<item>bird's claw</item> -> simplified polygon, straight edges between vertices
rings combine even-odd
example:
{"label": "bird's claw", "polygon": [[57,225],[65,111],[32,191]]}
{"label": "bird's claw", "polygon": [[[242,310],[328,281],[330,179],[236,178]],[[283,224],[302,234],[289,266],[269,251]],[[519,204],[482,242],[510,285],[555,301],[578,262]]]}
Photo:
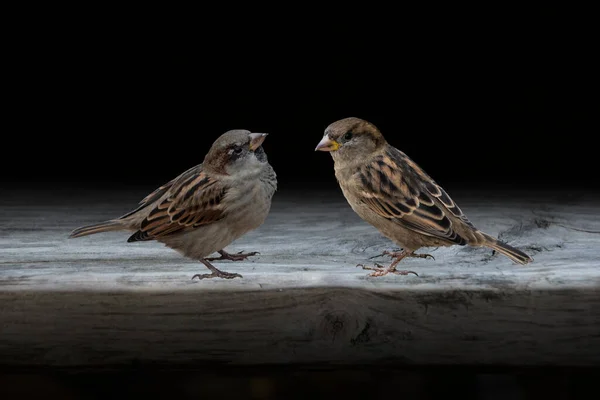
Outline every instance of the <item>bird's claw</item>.
{"label": "bird's claw", "polygon": [[388,255],[393,258],[394,257],[396,257],[400,252],[400,250],[396,251],[391,251],[386,250],[381,253],[381,254],[368,258],[371,259],[378,258],[384,256],[384,255]]}
{"label": "bird's claw", "polygon": [[389,274],[387,273],[391,273],[399,275],[404,275],[413,274],[418,277],[419,276],[416,272],[407,270],[392,270],[388,268],[371,268],[375,271],[368,275],[374,277],[379,277]]}
{"label": "bird's claw", "polygon": [[414,254],[409,255],[409,257],[420,258],[425,258],[425,259],[429,257],[435,260],[435,259],[432,255],[428,254],[418,254],[412,253]]}
{"label": "bird's claw", "polygon": [[374,277],[380,277],[391,273],[399,275],[404,275],[413,274],[416,276],[420,276],[416,272],[412,271],[404,270],[399,270],[387,268],[377,263],[374,263],[375,267],[367,266],[363,264],[357,264],[357,267],[362,267],[362,269],[375,271],[368,275]]}
{"label": "bird's claw", "polygon": [[260,254],[261,253],[257,252],[243,253],[243,251],[241,251],[235,254],[226,253],[224,252],[220,257],[206,258],[207,261],[227,260],[234,261],[242,261],[247,259],[248,257]]}
{"label": "bird's claw", "polygon": [[259,252],[255,252],[243,253],[243,251],[241,251],[233,255],[230,254],[225,258],[234,261],[239,261],[246,260],[248,257],[257,255],[261,254]]}
{"label": "bird's claw", "polygon": [[252,252],[245,254],[242,253],[244,252],[242,251],[241,251],[237,253],[237,255],[241,255],[248,256],[258,255],[262,253],[259,252]]}
{"label": "bird's claw", "polygon": [[377,267],[370,267],[365,265],[361,263],[360,263],[355,267],[362,267],[362,269],[369,270],[380,269],[384,268],[384,267],[377,263],[375,263],[373,264]]}
{"label": "bird's claw", "polygon": [[416,272],[408,270],[396,270],[392,272],[399,275],[404,275],[413,274],[418,277],[419,276]]}
{"label": "bird's claw", "polygon": [[242,278],[242,275],[235,273],[231,273],[220,271],[216,272],[214,272],[210,274],[196,274],[190,279],[195,280],[193,279],[197,277],[200,280],[204,279],[217,278],[217,277],[225,279],[233,279],[237,277]]}

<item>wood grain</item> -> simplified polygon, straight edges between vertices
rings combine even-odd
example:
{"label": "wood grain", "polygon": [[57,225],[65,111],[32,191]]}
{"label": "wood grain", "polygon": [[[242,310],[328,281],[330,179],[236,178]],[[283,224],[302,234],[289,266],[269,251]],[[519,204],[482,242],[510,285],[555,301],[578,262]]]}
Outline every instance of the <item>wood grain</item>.
{"label": "wood grain", "polygon": [[66,239],[74,227],[120,215],[136,204],[145,192],[76,192],[47,194],[20,192],[4,198],[0,218],[0,352],[1,362],[16,365],[81,366],[126,365],[136,362],[189,364],[214,363],[233,365],[288,363],[358,364],[363,363],[521,365],[598,365],[600,361],[600,220],[600,201],[580,196],[559,197],[546,194],[514,197],[459,193],[451,194],[476,226],[530,253],[536,261],[528,266],[519,266],[488,250],[463,247],[429,249],[435,260],[406,259],[402,267],[417,271],[420,276],[387,276],[373,279],[355,265],[394,246],[354,214],[339,193],[277,193],[269,220],[259,229],[234,243],[227,251],[260,251],[262,255],[243,262],[219,262],[221,269],[242,274],[243,279],[191,281],[191,276],[205,268],[156,243],[127,244],[127,233],[110,233],[77,239]]}

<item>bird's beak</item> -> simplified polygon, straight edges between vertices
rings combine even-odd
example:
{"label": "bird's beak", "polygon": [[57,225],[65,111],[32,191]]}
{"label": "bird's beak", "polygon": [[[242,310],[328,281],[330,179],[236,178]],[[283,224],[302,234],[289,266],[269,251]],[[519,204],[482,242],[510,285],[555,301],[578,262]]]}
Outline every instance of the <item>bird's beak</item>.
{"label": "bird's beak", "polygon": [[333,140],[330,139],[328,135],[325,135],[321,141],[319,143],[315,149],[315,151],[336,151],[339,149],[340,145],[337,141]]}
{"label": "bird's beak", "polygon": [[260,147],[268,134],[266,133],[252,133],[249,135],[251,139],[250,144],[250,151],[254,151]]}

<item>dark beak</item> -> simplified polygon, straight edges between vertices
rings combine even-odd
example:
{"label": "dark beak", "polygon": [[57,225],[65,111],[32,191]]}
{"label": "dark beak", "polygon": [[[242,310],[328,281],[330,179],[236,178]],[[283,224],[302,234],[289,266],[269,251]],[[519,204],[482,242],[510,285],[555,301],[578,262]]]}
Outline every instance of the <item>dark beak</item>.
{"label": "dark beak", "polygon": [[254,151],[261,146],[265,139],[268,134],[266,133],[252,133],[249,135],[251,139],[250,144],[250,151]]}

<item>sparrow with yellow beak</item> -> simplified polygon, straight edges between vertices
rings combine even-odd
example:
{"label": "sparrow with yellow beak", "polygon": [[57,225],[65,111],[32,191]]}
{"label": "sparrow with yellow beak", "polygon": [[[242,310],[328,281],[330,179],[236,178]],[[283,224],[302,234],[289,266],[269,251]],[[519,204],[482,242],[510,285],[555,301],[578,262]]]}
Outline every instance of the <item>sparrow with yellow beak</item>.
{"label": "sparrow with yellow beak", "polygon": [[389,144],[375,125],[359,118],[345,118],[332,123],[326,128],[324,136],[315,150],[330,152],[334,162],[335,175],[345,197],[352,208],[361,218],[375,227],[384,235],[403,248],[398,252],[383,252],[393,258],[393,262],[386,268],[378,264],[374,267],[361,266],[366,269],[375,271],[370,276],[381,276],[391,273],[403,275],[416,272],[396,270],[396,266],[404,257],[428,258],[432,255],[414,253],[422,247],[465,245],[490,247],[519,264],[526,264],[534,260],[523,252],[477,229],[467,218],[458,206],[443,189],[413,161],[405,154]]}

